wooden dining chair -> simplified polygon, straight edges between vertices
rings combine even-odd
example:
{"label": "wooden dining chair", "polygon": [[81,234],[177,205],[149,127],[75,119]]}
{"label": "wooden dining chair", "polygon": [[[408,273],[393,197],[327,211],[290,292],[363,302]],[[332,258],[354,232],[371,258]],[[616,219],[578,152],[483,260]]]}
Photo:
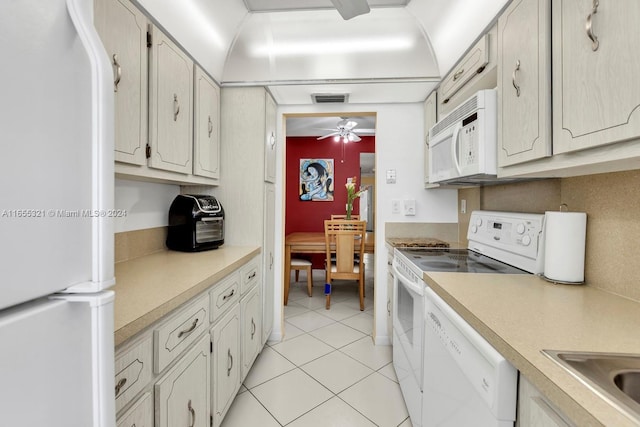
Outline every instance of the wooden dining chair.
{"label": "wooden dining chair", "polygon": [[[339,215],[337,214],[332,214],[331,216],[331,220],[346,220],[346,214]],[[351,220],[360,220],[360,215],[351,215]]]}
{"label": "wooden dining chair", "polygon": [[[324,220],[325,229],[326,263],[326,281],[328,289],[325,291],[326,295],[326,309],[330,309],[330,303],[332,280],[337,279],[356,280],[358,283],[360,303],[360,310],[364,311],[364,254],[366,225],[366,221],[342,220]],[[332,255],[336,256],[332,262]],[[356,263],[356,254],[359,258]]]}

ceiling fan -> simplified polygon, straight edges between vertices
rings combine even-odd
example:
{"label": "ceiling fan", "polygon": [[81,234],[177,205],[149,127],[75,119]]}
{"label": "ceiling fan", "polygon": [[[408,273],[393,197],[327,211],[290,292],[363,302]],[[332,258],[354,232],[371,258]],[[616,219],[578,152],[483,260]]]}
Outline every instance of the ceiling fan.
{"label": "ceiling fan", "polygon": [[[350,141],[357,142],[362,141],[359,135],[355,133],[354,129],[359,124],[355,121],[347,118],[342,118],[342,120],[338,122],[335,129],[326,129],[328,130],[332,130],[334,131],[325,135],[316,138],[319,140],[331,137],[337,142],[342,140],[343,143],[352,142]],[[368,131],[363,129],[362,131]]]}

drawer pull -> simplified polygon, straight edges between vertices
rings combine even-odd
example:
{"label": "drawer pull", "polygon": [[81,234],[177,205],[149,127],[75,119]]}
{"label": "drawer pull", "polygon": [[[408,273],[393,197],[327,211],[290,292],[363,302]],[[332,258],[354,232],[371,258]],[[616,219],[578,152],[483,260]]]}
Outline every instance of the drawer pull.
{"label": "drawer pull", "polygon": [[453,81],[455,81],[459,78],[460,78],[463,73],[464,73],[464,69],[461,69],[455,73],[453,77]]}
{"label": "drawer pull", "polygon": [[122,388],[126,383],[127,382],[127,378],[126,377],[119,380],[115,387],[115,396],[117,397],[119,394]]}
{"label": "drawer pull", "polygon": [[232,297],[235,293],[235,289],[234,289],[228,294],[223,296],[223,301],[227,300],[227,299]]}
{"label": "drawer pull", "polygon": [[593,17],[597,12],[599,4],[599,0],[593,0],[593,4],[592,11],[588,16],[585,24],[585,28],[587,33],[588,38],[592,41],[592,50],[595,51],[599,48],[599,42],[597,36],[593,32],[592,23]]}
{"label": "drawer pull", "polygon": [[188,409],[190,413],[192,421],[189,427],[195,427],[196,415],[194,408],[192,406],[191,400],[189,400],[188,403]]}
{"label": "drawer pull", "polygon": [[255,278],[256,276],[256,272],[254,271],[248,278],[248,280],[251,280]]}
{"label": "drawer pull", "polygon": [[200,318],[196,318],[193,322],[191,326],[187,329],[182,331],[178,334],[178,338],[180,338],[185,335],[191,333],[197,326],[199,319]]}
{"label": "drawer pull", "polygon": [[256,325],[253,318],[251,320],[252,329],[251,327],[251,340],[253,340],[256,330]]}
{"label": "drawer pull", "polygon": [[231,353],[230,349],[228,349],[228,359],[229,363],[228,364],[227,375],[229,378],[230,374],[230,373],[233,367],[233,357]]}

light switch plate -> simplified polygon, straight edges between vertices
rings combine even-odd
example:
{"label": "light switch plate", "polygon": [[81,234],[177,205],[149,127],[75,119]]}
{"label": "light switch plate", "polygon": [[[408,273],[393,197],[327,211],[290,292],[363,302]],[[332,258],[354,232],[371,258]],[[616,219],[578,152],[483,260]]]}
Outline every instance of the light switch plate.
{"label": "light switch plate", "polygon": [[394,169],[388,169],[386,173],[386,183],[389,184],[395,184],[396,182],[396,170]]}

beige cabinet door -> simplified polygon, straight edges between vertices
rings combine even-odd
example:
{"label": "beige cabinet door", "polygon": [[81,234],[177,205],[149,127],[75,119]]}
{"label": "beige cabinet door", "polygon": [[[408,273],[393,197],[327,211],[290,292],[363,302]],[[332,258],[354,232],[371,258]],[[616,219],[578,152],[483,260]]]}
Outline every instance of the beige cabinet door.
{"label": "beige cabinet door", "polygon": [[551,155],[551,27],[550,0],[514,0],[499,18],[498,27],[498,166],[502,167],[537,159]]}
{"label": "beige cabinet door", "polygon": [[240,369],[241,365],[240,354],[240,304],[236,304],[236,306],[218,321],[211,330],[211,336],[213,348],[212,369],[212,401],[213,427],[219,427],[235,396],[240,386]]}
{"label": "beige cabinet door", "polygon": [[195,93],[194,132],[194,144],[193,175],[219,179],[220,169],[220,90],[216,83],[198,66],[196,66],[194,79]]}
{"label": "beige cabinet door", "polygon": [[209,393],[210,389],[210,346],[209,335],[205,334],[184,357],[155,384],[155,401],[156,427],[171,427],[180,426],[209,427],[210,410],[209,409],[210,397]]}
{"label": "beige cabinet door", "polygon": [[147,37],[147,17],[128,0],[95,0],[95,25],[113,66],[114,77],[115,125],[115,161],[141,165],[146,163],[145,150],[147,139]]}
{"label": "beige cabinet door", "polygon": [[273,331],[275,307],[275,280],[274,276],[275,260],[275,229],[273,225],[275,222],[275,186],[272,184],[265,184],[264,215],[264,247],[263,251],[264,257],[263,263],[264,267],[263,270],[264,274],[262,296],[262,311],[263,315],[262,326],[262,344],[265,344]]}
{"label": "beige cabinet door", "polygon": [[640,67],[640,27],[637,22],[640,11],[640,2],[633,0],[601,1],[594,10],[594,0],[566,0],[553,2],[553,152],[557,154],[613,143],[639,137],[640,133],[640,87],[638,81],[638,71]]}
{"label": "beige cabinet door", "polygon": [[268,182],[275,183],[276,179],[276,144],[277,140],[276,135],[276,106],[275,102],[267,92],[265,99],[265,177],[265,181]]}
{"label": "beige cabinet door", "polygon": [[432,126],[436,124],[437,120],[437,92],[433,91],[427,98],[424,103],[424,176],[424,183],[426,188],[429,187],[438,186],[437,184],[433,185],[429,183],[429,131]]}
{"label": "beige cabinet door", "polygon": [[153,405],[153,399],[150,393],[146,393],[124,414],[118,418],[116,426],[119,427],[153,427],[154,412]]}
{"label": "beige cabinet door", "polygon": [[151,26],[149,110],[150,155],[148,165],[155,168],[188,174],[192,173],[193,97],[193,61],[170,39],[155,26]]}
{"label": "beige cabinet door", "polygon": [[262,316],[261,308],[262,304],[260,297],[259,288],[255,286],[241,301],[241,316],[242,322],[241,326],[242,346],[241,350],[242,358],[242,363],[241,382],[245,378],[262,347],[262,334],[261,330]]}

